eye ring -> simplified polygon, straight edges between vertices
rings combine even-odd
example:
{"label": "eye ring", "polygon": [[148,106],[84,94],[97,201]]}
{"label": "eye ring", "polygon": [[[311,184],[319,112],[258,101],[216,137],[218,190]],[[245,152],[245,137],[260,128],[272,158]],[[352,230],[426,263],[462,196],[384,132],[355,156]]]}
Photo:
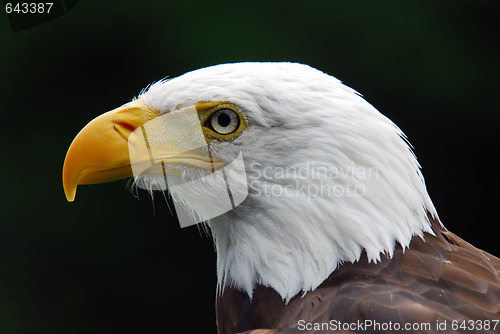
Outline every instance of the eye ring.
{"label": "eye ring", "polygon": [[221,135],[228,135],[233,133],[239,128],[240,124],[240,119],[238,114],[234,110],[227,108],[223,108],[216,111],[209,116],[208,123],[212,130]]}

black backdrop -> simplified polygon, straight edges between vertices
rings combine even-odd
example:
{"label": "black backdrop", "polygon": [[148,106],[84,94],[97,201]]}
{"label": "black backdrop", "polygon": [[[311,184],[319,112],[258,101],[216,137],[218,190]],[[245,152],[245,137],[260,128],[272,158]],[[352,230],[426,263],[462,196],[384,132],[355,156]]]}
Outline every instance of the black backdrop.
{"label": "black backdrop", "polygon": [[0,14],[0,110],[2,154],[0,168],[2,180],[0,238],[0,333],[168,333],[181,329],[186,333],[215,332],[215,256],[210,237],[205,236],[195,227],[180,229],[161,197],[152,202],[145,191],[139,193],[140,201],[125,190],[125,181],[79,188],[76,203],[67,203],[61,186],[61,169],[66,150],[76,133],[93,117],[127,102],[151,82],[213,64],[238,61],[294,61],[306,63],[335,76],[357,90],[406,132],[422,165],[429,192],[445,225],[468,241],[499,256],[498,235],[498,127],[500,118],[498,103],[500,45],[498,38],[499,1],[277,1],[94,1],[67,1],[65,13],[51,21],[28,28],[8,19],[5,13]]}

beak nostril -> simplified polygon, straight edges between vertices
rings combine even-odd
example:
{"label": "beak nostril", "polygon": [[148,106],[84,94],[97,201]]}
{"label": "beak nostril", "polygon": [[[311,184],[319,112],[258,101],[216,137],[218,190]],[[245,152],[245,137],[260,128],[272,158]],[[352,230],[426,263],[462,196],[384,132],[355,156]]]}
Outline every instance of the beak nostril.
{"label": "beak nostril", "polygon": [[111,116],[111,121],[115,124],[119,125],[123,127],[127,127],[133,131],[142,125],[146,122],[158,116],[159,115],[159,111],[155,109],[147,108],[137,101],[126,104],[113,112]]}
{"label": "beak nostril", "polygon": [[116,130],[120,136],[124,139],[128,141],[128,139],[130,135],[135,129],[136,128],[131,125],[126,123],[120,122],[121,123],[116,123],[113,128],[114,128],[115,132]]}

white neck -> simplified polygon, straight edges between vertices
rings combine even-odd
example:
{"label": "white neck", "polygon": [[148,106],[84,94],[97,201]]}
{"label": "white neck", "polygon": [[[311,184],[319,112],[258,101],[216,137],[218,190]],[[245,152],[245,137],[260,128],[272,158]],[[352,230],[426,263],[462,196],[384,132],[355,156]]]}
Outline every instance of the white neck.
{"label": "white neck", "polygon": [[[297,293],[313,290],[325,280],[343,262],[356,262],[364,251],[370,261],[379,261],[381,254],[391,257],[398,242],[402,248],[408,247],[412,237],[427,232],[432,233],[426,212],[438,217],[429,197],[417,162],[398,130],[392,129],[394,136],[364,142],[366,152],[371,152],[372,147],[381,147],[394,154],[379,154],[349,155],[333,154],[339,149],[334,147],[318,147],[316,153],[313,145],[270,162],[271,170],[260,164],[247,167],[247,178],[254,181],[249,183],[249,196],[242,204],[231,211],[209,222],[217,250],[218,264],[218,289],[221,293],[226,286],[233,286],[244,291],[251,297],[256,284],[273,287],[287,303]],[[303,158],[305,154],[315,157],[327,157],[327,162],[314,162]],[[273,173],[279,173],[275,179],[268,177]],[[343,145],[348,145],[349,138],[344,138]],[[344,166],[335,170],[330,166]],[[360,137],[351,138],[359,143]],[[282,169],[277,169],[276,165],[281,163]],[[380,160],[376,156],[387,157]]]}

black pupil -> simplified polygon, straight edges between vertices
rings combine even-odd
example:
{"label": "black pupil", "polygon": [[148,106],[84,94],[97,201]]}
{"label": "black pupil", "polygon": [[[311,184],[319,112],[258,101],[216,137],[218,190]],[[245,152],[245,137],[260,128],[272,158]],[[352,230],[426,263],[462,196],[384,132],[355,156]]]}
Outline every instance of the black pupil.
{"label": "black pupil", "polygon": [[231,120],[230,116],[226,113],[225,112],[221,112],[217,120],[218,124],[222,127],[226,127],[230,124]]}

